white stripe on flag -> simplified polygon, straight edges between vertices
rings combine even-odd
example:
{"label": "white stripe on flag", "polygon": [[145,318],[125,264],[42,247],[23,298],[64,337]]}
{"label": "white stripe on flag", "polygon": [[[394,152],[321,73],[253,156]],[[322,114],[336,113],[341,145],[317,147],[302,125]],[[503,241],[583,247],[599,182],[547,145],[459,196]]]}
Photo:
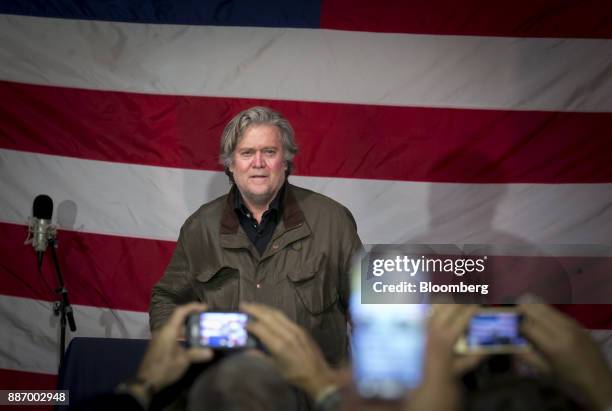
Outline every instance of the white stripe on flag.
{"label": "white stripe on flag", "polygon": [[0,79],[17,82],[81,88],[167,94],[236,97],[404,106],[563,111],[612,111],[612,40],[421,35],[356,32],[314,29],[156,25],[0,15]]}
{"label": "white stripe on flag", "polygon": [[[0,335],[0,346],[3,352],[0,356],[0,368],[31,372],[56,374],[58,365],[59,335],[59,318],[53,314],[52,303],[38,300],[0,295],[0,318],[6,319],[10,318],[10,322],[3,323]],[[77,332],[73,334],[68,331],[67,346],[71,337],[141,338],[146,339],[150,338],[147,313],[73,305],[74,314],[77,325]]]}

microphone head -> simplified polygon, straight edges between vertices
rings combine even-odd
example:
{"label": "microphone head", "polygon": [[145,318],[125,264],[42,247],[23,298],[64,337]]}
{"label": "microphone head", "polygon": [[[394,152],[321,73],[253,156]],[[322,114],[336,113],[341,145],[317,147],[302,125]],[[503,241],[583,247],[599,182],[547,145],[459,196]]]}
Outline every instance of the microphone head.
{"label": "microphone head", "polygon": [[33,216],[38,219],[51,220],[53,211],[53,202],[51,198],[47,195],[38,195],[35,199],[33,205]]}

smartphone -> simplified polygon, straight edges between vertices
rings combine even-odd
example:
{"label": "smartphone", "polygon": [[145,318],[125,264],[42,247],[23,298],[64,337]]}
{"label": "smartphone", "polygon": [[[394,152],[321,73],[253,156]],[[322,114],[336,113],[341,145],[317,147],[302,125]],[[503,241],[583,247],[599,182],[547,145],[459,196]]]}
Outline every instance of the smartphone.
{"label": "smartphone", "polygon": [[351,305],[353,377],[357,391],[362,397],[389,400],[401,399],[410,389],[416,388],[422,380],[426,337],[425,322],[429,306],[425,304],[363,304],[354,298]]}
{"label": "smartphone", "polygon": [[486,309],[475,314],[470,321],[468,328],[464,337],[459,340],[456,347],[456,351],[460,353],[514,353],[524,351],[530,348],[527,340],[522,335],[520,331],[521,322],[523,318],[521,314],[512,309],[504,308],[493,308],[491,309]]}
{"label": "smartphone", "polygon": [[192,314],[186,319],[186,337],[188,346],[197,347],[206,347],[218,350],[234,350],[248,348],[252,348],[256,346],[256,342],[252,336],[248,333],[246,327],[250,317],[246,313],[234,312],[201,312]]}

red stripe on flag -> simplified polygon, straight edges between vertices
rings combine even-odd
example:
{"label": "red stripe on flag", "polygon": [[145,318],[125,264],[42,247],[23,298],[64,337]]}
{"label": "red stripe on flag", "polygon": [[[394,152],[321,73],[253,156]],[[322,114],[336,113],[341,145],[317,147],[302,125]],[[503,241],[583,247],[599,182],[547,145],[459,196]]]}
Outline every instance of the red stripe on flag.
{"label": "red stripe on flag", "polygon": [[602,0],[565,1],[549,0],[518,1],[506,0],[492,2],[487,0],[465,0],[458,2],[452,0],[406,1],[384,0],[380,1],[358,0],[323,0],[321,14],[321,28],[361,31],[456,35],[503,36],[518,37],[564,37],[587,38],[612,38],[612,10],[608,1]]}
{"label": "red stripe on flag", "polygon": [[[57,389],[57,375],[35,373],[5,369],[0,369],[0,389],[7,390],[53,390]],[[12,409],[39,411],[53,411],[55,407],[38,405],[26,406],[21,405],[19,406],[0,406],[0,409],[14,410]]]}
{"label": "red stripe on flag", "polygon": [[0,82],[0,147],[5,148],[89,159],[182,168],[221,170],[218,163],[219,139],[224,126],[236,112],[254,105],[268,105],[284,113],[294,125],[301,153],[296,157],[296,175],[416,181],[480,183],[593,183],[612,182],[612,163],[608,160],[612,147],[612,113],[583,113],[420,108],[222,98],[173,96],[73,89]]}
{"label": "red stripe on flag", "polygon": [[35,373],[20,371],[5,369],[0,369],[0,385],[1,389],[8,390],[29,389],[52,390],[57,388],[57,375],[49,374]]}
{"label": "red stripe on flag", "polygon": [[[176,245],[172,242],[66,231],[60,231],[58,235],[59,246],[57,252],[65,283],[71,303],[91,306],[138,311],[148,311],[152,287],[161,277]],[[47,252],[40,275],[36,267],[36,256],[32,246],[22,244],[27,231],[25,226],[0,223],[0,248],[5,257],[0,267],[0,294],[50,301],[58,300],[53,290],[57,287],[56,275]]]}
{"label": "red stripe on flag", "polygon": [[612,329],[612,305],[582,304],[574,304],[572,305],[556,305],[556,308],[577,320],[583,327],[591,329]]}
{"label": "red stripe on flag", "polygon": [[[169,242],[65,231],[59,233],[60,245],[58,252],[66,286],[72,303],[83,305],[140,311],[148,311],[152,286],[162,275],[176,244]],[[612,259],[600,259],[597,265],[587,258],[579,257],[541,257],[489,256],[489,266],[495,261],[498,267],[512,267],[513,276],[503,275],[507,272],[502,270],[491,288],[491,294],[499,298],[504,295],[513,295],[512,290],[523,284],[531,287],[542,286],[549,297],[560,301],[570,296],[584,302],[591,292],[595,300],[602,301],[601,294],[612,287],[611,281],[605,281],[609,272],[606,268],[612,265]],[[44,263],[42,276],[37,273],[34,250],[16,239],[24,238],[26,230],[24,226],[0,223],[0,247],[9,258],[5,258],[0,268],[0,294],[50,301],[58,299],[52,290],[56,287],[55,273],[48,259]],[[612,329],[612,305],[593,304],[568,306],[565,310],[590,329]],[[555,274],[560,263],[570,277]],[[533,272],[538,272],[538,283],[534,282]],[[589,272],[583,272],[584,267],[588,268]]]}

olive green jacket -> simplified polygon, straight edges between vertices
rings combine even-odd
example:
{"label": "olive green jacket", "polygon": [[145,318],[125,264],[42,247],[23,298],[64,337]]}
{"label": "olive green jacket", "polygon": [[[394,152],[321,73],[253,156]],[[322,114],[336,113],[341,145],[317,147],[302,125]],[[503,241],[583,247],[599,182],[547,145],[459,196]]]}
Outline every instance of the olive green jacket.
{"label": "olive green jacket", "polygon": [[176,305],[192,301],[200,301],[208,304],[210,310],[235,311],[241,301],[263,303],[280,309],[292,320],[307,329],[318,343],[330,364],[337,364],[345,360],[348,346],[347,327],[350,265],[353,254],[362,248],[353,217],[348,209],[327,197],[312,191],[288,185],[283,203],[282,217],[263,255],[259,254],[242,229],[234,210],[236,187],[230,193],[204,205],[186,220],[181,230],[176,249],[163,277],[153,288],[150,315],[151,329],[156,329],[166,321]]}

